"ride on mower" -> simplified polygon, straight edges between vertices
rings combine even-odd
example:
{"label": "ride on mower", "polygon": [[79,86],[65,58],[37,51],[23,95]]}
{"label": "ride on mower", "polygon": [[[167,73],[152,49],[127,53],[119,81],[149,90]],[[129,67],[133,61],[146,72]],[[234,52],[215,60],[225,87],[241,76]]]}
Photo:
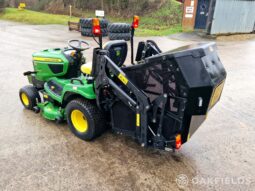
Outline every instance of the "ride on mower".
{"label": "ride on mower", "polygon": [[93,19],[93,29],[94,38],[99,45],[93,52],[93,59],[92,63],[87,63],[82,52],[90,48],[89,44],[85,41],[79,40],[69,40],[69,48],[62,49],[58,48],[45,50],[33,54],[33,63],[34,71],[24,72],[31,84],[20,89],[19,96],[25,108],[41,113],[44,118],[60,122],[67,120],[70,130],[78,137],[86,141],[90,141],[103,133],[106,128],[110,126],[114,132],[132,137],[143,147],[152,147],[157,149],[172,150],[179,149],[194,133],[206,118],[207,114],[220,98],[226,77],[226,72],[218,56],[214,43],[186,46],[163,53],[154,41],[139,42],[135,62],[133,54],[133,39],[135,30],[138,26],[139,18],[135,15],[131,30],[131,64],[124,65],[128,50],[127,42],[123,40],[109,41],[103,47],[99,19]]}

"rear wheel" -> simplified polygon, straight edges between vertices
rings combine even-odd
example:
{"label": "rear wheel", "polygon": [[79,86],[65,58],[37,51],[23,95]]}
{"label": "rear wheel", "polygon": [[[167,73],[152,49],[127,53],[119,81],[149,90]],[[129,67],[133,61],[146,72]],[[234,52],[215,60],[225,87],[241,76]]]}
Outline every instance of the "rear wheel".
{"label": "rear wheel", "polygon": [[20,89],[19,94],[20,99],[24,107],[27,109],[33,110],[34,107],[38,105],[36,104],[41,101],[38,91],[35,87],[31,85],[27,85]]}
{"label": "rear wheel", "polygon": [[81,35],[84,36],[92,37],[93,36],[92,29],[90,28],[81,28]]}
{"label": "rear wheel", "polygon": [[[81,28],[81,34],[82,36],[93,37],[92,29],[90,28]],[[108,35],[108,33],[107,28],[101,28],[102,35],[103,37]]]}
{"label": "rear wheel", "polygon": [[67,120],[70,130],[79,138],[84,140],[89,141],[98,136],[102,134],[105,129],[105,122],[103,114],[97,107],[95,103],[85,100],[81,99],[77,99],[72,101],[68,104],[66,108]]}
{"label": "rear wheel", "polygon": [[131,25],[126,23],[113,23],[108,25],[108,29],[109,33],[130,33],[131,27]]}
{"label": "rear wheel", "polygon": [[110,40],[122,40],[129,41],[131,37],[131,34],[129,33],[109,33],[108,35]]}
{"label": "rear wheel", "polygon": [[92,28],[92,18],[85,18],[83,19],[84,18],[80,19],[80,21],[81,27]]}
{"label": "rear wheel", "polygon": [[[93,23],[93,19],[91,18],[82,18],[81,17],[80,22],[81,27],[85,28],[89,28],[92,29]],[[100,19],[100,25],[101,29],[103,28],[107,28],[109,22],[107,21],[109,20],[104,19]]]}

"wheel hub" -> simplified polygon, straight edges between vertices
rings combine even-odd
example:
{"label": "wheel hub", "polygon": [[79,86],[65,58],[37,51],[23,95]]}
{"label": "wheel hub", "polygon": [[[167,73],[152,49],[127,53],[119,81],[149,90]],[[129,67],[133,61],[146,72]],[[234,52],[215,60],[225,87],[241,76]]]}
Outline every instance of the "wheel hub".
{"label": "wheel hub", "polygon": [[73,124],[73,125],[77,131],[81,133],[85,133],[88,129],[88,121],[86,117],[84,115],[80,110],[73,110],[71,114],[71,120]]}
{"label": "wheel hub", "polygon": [[22,101],[26,107],[27,106],[29,105],[29,101],[28,96],[24,93],[22,93],[21,96]]}

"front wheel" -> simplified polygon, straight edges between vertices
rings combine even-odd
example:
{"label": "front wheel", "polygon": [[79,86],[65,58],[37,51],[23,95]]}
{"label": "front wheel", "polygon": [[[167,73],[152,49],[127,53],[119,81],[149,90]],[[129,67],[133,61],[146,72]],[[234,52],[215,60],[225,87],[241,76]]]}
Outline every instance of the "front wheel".
{"label": "front wheel", "polygon": [[30,85],[27,85],[20,89],[19,94],[20,99],[23,105],[26,109],[33,110],[34,107],[38,105],[36,104],[41,101],[40,96],[37,90],[34,86]]}
{"label": "front wheel", "polygon": [[98,136],[102,134],[105,129],[105,122],[103,114],[97,107],[95,103],[86,100],[80,99],[76,99],[68,103],[68,104],[66,108],[67,119],[68,125],[70,129],[75,135],[81,139],[88,141],[89,141]]}

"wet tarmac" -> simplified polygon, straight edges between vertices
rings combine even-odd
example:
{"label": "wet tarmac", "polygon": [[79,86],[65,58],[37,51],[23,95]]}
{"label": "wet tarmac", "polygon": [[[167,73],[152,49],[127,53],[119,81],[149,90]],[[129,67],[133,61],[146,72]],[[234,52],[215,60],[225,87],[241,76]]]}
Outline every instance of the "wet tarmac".
{"label": "wet tarmac", "polygon": [[[90,41],[95,48],[97,45],[90,39],[86,39],[76,32],[69,32],[66,27],[57,25],[41,26],[23,25],[4,21],[0,21],[0,147],[0,190],[78,190],[83,191],[106,190],[142,190],[202,190],[255,190],[255,50],[255,40],[241,41],[221,41],[217,43],[220,57],[228,73],[224,91],[220,102],[210,112],[208,118],[191,139],[176,153],[163,152],[142,148],[131,139],[108,132],[92,142],[85,142],[75,137],[69,130],[66,124],[59,125],[53,122],[43,119],[40,115],[24,109],[19,100],[18,93],[19,89],[28,83],[26,78],[21,74],[25,71],[32,70],[31,54],[36,51],[49,48],[62,47],[66,46],[69,39],[85,39]],[[152,37],[164,51],[169,50],[182,45],[191,44],[191,41],[172,40],[165,37]],[[92,49],[85,52],[87,59],[91,60]],[[136,38],[136,45],[139,40],[143,40],[146,38]]]}

